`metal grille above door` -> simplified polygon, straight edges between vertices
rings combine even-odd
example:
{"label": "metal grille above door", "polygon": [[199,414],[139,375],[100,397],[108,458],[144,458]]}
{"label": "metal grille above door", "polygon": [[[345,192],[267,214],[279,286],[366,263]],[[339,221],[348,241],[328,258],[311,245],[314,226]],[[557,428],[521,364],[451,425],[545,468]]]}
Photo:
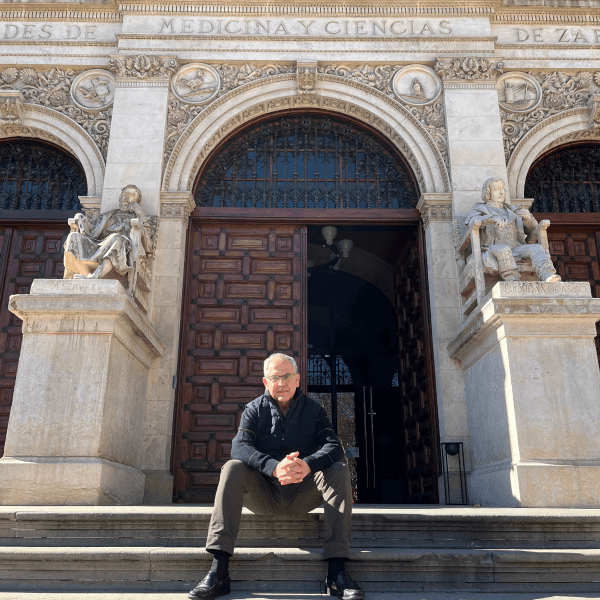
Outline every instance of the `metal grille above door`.
{"label": "metal grille above door", "polygon": [[12,140],[0,144],[0,210],[76,210],[80,207],[78,196],[87,194],[87,185],[83,169],[75,159],[59,149],[44,143],[30,140]]}
{"label": "metal grille above door", "polygon": [[304,375],[306,362],[305,319],[306,269],[306,228],[289,225],[200,225],[193,221],[187,262],[179,384],[174,441],[175,502],[213,502],[221,467],[230,456],[231,444],[246,403],[263,393],[263,362],[273,351],[295,356]]}
{"label": "metal grille above door", "polygon": [[322,114],[304,114],[296,116],[288,114],[259,123],[235,137],[213,158],[203,173],[195,194],[196,205],[201,207],[298,208],[415,209],[418,191],[409,168],[391,148],[368,130],[349,121]]}
{"label": "metal grille above door", "polygon": [[548,154],[535,163],[527,175],[525,186],[525,198],[534,198],[532,211],[545,213],[549,212],[572,213],[588,213],[593,212],[600,213],[600,144],[591,144],[587,143],[562,147]]}

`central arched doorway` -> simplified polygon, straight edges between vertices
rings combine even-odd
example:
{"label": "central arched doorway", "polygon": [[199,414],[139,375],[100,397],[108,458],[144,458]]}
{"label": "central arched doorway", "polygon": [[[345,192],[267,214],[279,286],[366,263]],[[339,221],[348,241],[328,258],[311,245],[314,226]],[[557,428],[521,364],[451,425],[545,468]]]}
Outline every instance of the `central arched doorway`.
{"label": "central arched doorway", "polygon": [[[197,207],[193,214],[188,242],[178,386],[174,430],[173,464],[176,502],[212,502],[221,466],[226,460],[245,404],[262,393],[262,362],[271,352],[280,351],[295,356],[301,366],[302,388],[306,390],[310,340],[310,301],[320,276],[314,270],[309,278],[308,260],[311,247],[324,245],[318,234],[324,225],[336,226],[347,238],[356,238],[354,256],[361,256],[362,267],[350,258],[339,269],[360,286],[373,288],[376,297],[379,285],[369,280],[369,260],[386,267],[385,297],[390,317],[387,326],[389,362],[396,364],[387,381],[388,394],[382,402],[391,411],[385,422],[396,424],[393,432],[369,428],[368,439],[358,432],[356,445],[348,448],[364,448],[357,462],[372,460],[377,445],[392,439],[406,466],[393,477],[401,478],[404,492],[396,494],[393,501],[434,502],[437,494],[437,433],[425,277],[422,261],[423,236],[416,204],[420,193],[407,161],[375,130],[350,119],[321,112],[280,113],[256,121],[222,142],[213,152],[198,175],[194,194]],[[369,366],[357,369],[356,385],[367,385]],[[368,299],[364,311],[377,310]],[[358,501],[370,501],[364,492]],[[365,417],[356,409],[356,419]]]}

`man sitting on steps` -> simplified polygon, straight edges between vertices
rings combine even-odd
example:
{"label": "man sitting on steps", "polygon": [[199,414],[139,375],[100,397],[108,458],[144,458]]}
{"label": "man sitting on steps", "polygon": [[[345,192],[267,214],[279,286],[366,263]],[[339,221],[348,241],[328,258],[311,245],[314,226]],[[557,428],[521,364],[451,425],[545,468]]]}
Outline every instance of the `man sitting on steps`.
{"label": "man sitting on steps", "polygon": [[231,459],[223,466],[208,532],[206,550],[215,556],[207,576],[188,594],[190,599],[212,599],[230,592],[229,557],[233,555],[243,505],[256,514],[294,516],[307,513],[323,503],[326,534],[323,557],[328,560],[327,586],[330,594],[345,600],[363,600],[365,593],[345,572],[344,561],[348,559],[350,550],[352,499],[349,469],[342,461],[344,452],[326,413],[321,405],[298,390],[299,376],[295,359],[283,354],[274,354],[265,360],[263,382],[266,388],[265,393],[248,404],[243,412],[238,432],[232,443]]}

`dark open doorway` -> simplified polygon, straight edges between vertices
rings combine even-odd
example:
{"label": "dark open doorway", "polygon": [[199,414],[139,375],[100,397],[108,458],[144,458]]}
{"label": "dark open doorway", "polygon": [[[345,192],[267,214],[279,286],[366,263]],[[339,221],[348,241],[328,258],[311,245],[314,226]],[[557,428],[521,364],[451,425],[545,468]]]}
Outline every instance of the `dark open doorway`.
{"label": "dark open doorway", "polygon": [[[407,320],[401,279],[406,276],[408,262],[415,268],[410,250],[415,238],[415,227],[366,226],[337,227],[336,240],[352,240],[350,255],[334,267],[313,269],[308,280],[308,392],[325,406],[345,448],[352,474],[356,502],[394,504],[435,501],[435,493],[420,485],[418,491],[414,484],[415,468],[436,470],[430,456],[415,459],[408,429],[411,425],[412,409],[410,396],[418,388],[424,391],[423,397],[417,392],[418,402],[427,405],[425,375],[420,387],[407,376],[410,359],[406,357],[410,338],[419,337],[409,328],[403,340],[403,325]],[[325,247],[321,227],[308,227],[308,259],[318,266],[331,261],[330,249]],[[418,270],[412,274],[413,284],[421,285]],[[419,368],[419,358],[415,356],[415,367]],[[427,428],[422,422],[421,428],[424,432]]]}

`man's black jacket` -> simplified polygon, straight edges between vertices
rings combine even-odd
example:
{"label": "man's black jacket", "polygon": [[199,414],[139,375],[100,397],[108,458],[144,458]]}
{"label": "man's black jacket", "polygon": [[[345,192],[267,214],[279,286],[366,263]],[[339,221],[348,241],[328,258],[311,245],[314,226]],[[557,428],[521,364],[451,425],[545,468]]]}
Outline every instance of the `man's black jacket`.
{"label": "man's black jacket", "polygon": [[239,430],[232,443],[231,458],[239,460],[270,478],[278,463],[289,453],[299,451],[299,457],[305,461],[313,472],[320,471],[343,459],[344,452],[325,411],[319,403],[297,390],[284,417],[276,401],[267,393],[248,403],[242,415]]}

